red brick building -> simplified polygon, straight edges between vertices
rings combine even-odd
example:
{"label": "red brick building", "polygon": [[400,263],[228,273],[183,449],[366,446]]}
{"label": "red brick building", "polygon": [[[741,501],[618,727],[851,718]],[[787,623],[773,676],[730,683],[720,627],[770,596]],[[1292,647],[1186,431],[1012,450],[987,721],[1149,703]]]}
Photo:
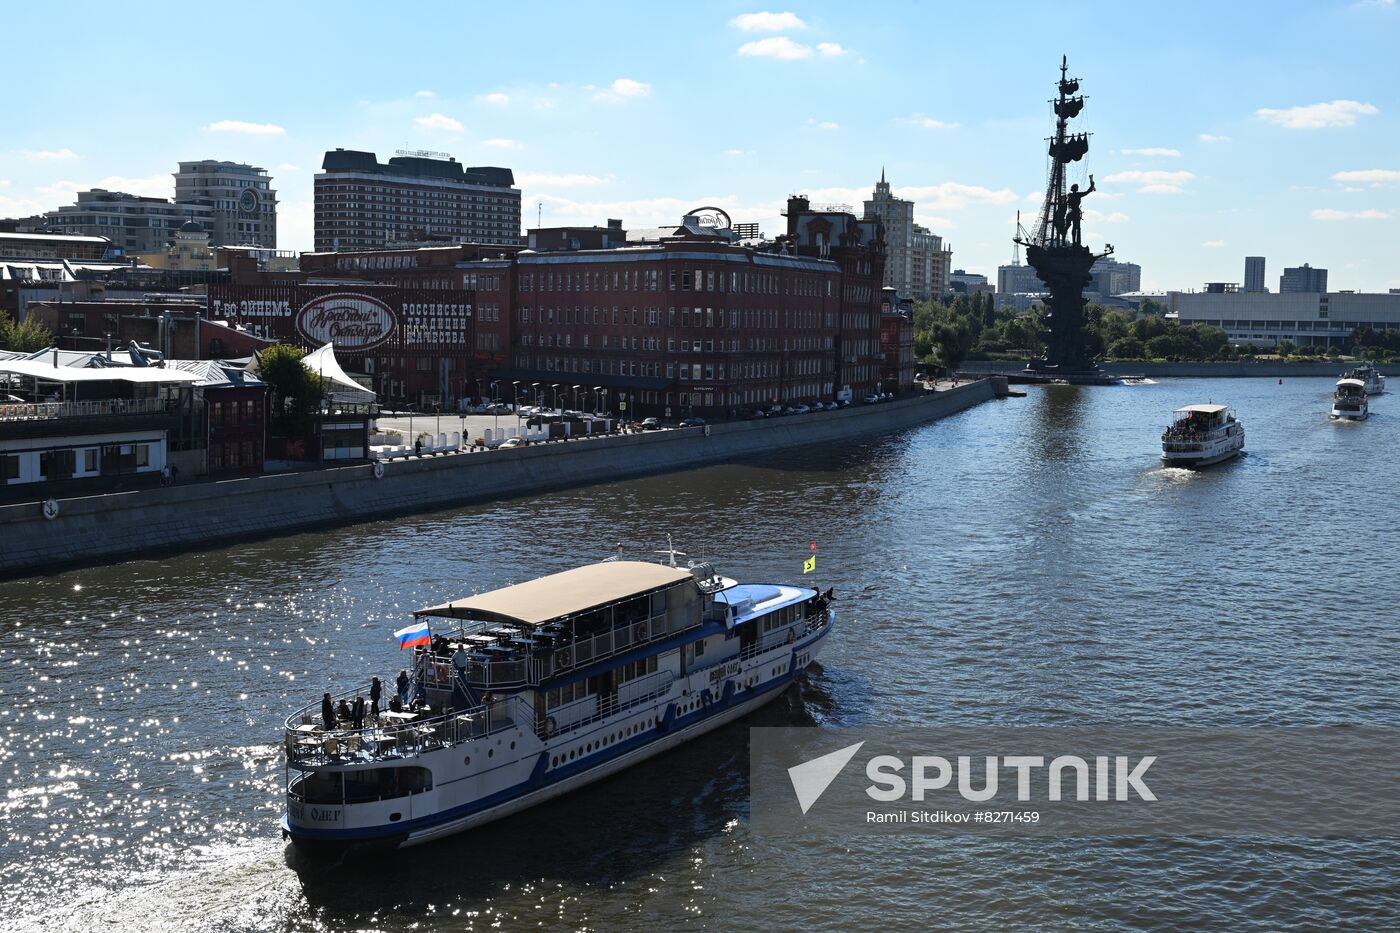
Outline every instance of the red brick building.
{"label": "red brick building", "polygon": [[360,282],[338,282],[259,287],[246,285],[213,285],[209,287],[209,315],[241,325],[258,336],[312,348],[332,341],[344,369],[371,375],[381,400],[448,404],[450,400],[475,393],[471,388],[485,369],[499,368],[505,357],[489,356],[480,359],[475,349],[475,292],[465,288],[411,288]]}

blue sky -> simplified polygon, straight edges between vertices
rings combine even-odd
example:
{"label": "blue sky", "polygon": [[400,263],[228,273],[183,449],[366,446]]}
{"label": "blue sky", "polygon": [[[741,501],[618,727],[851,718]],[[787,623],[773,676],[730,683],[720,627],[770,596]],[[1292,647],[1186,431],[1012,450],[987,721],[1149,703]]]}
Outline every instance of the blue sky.
{"label": "blue sky", "polygon": [[218,8],[132,3],[118,8],[84,0],[66,5],[61,23],[35,3],[7,10],[7,120],[0,146],[0,217],[69,204],[77,189],[96,186],[169,196],[178,159],[246,160],[270,169],[280,196],[280,247],[310,249],[312,178],[327,147],[441,150],[466,163],[513,167],[524,194],[526,226],[575,224],[619,217],[632,227],[668,222],[691,207],[713,203],[773,234],[790,192],[859,208],[884,165],[897,194],[916,200],[916,218],[952,243],[955,265],[989,274],[1010,258],[1015,213],[1034,214],[1044,183],[1043,137],[1052,129],[1048,101],[1062,51],[1090,97],[1083,123],[1095,135],[1087,163],[1100,188],[1087,202],[1086,238],[1142,265],[1145,288],[1198,288],[1204,281],[1241,281],[1244,255],[1265,254],[1272,287],[1284,265],[1325,265],[1333,289],[1400,289],[1400,64],[1400,12],[1394,1],[1107,3],[698,3],[522,4],[248,3]]}

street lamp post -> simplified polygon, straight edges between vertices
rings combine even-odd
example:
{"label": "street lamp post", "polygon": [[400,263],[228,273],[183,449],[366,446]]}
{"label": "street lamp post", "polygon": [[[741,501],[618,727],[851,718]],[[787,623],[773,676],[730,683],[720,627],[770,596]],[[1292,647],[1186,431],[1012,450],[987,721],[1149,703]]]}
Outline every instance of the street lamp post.
{"label": "street lamp post", "polygon": [[541,384],[536,382],[531,384],[531,393],[532,403],[537,407],[539,407],[541,403]]}
{"label": "street lamp post", "polygon": [[581,387],[580,385],[572,385],[573,405],[575,411],[579,410],[579,401],[578,394]]}
{"label": "street lamp post", "polygon": [[559,413],[559,399],[558,397],[561,386],[560,384],[551,384],[553,405],[552,407],[555,414]]}
{"label": "street lamp post", "polygon": [[520,433],[520,414],[518,400],[520,383],[518,380],[512,382],[513,389],[512,406],[514,412],[517,418],[517,433]]}

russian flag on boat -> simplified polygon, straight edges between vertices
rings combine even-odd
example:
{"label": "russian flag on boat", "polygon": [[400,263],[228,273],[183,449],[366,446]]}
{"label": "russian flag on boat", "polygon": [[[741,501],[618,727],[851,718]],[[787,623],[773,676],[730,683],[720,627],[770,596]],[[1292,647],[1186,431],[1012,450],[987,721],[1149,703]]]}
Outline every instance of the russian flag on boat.
{"label": "russian flag on boat", "polygon": [[393,633],[399,642],[401,650],[422,646],[427,646],[431,644],[431,632],[428,624],[425,620],[400,630]]}

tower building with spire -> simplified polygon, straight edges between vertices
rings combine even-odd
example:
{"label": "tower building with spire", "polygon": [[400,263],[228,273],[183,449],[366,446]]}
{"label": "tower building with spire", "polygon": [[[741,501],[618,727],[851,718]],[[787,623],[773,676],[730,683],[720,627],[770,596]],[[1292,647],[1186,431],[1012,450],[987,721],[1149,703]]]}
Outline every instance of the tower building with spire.
{"label": "tower building with spire", "polygon": [[948,273],[951,266],[951,250],[945,249],[942,237],[923,227],[915,224],[913,216],[914,202],[894,196],[882,166],[880,181],[875,186],[872,197],[864,202],[864,219],[880,219],[884,225],[887,251],[884,285],[896,289],[899,297],[926,300],[943,294],[947,289]]}

